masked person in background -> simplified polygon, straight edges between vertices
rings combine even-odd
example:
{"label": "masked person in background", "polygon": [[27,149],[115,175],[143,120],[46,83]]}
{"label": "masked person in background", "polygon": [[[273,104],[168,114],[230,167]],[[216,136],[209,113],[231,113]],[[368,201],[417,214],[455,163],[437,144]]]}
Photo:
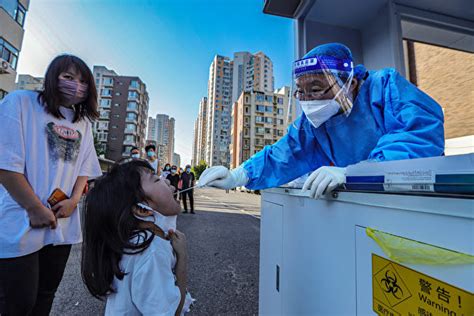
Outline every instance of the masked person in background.
{"label": "masked person in background", "polygon": [[[97,105],[97,92],[94,79],[90,69],[80,58],[69,55],[55,57],[47,69],[43,91],[16,91],[9,94],[0,102],[0,146],[2,153],[0,160],[0,183],[7,189],[0,194],[0,315],[49,315],[55,294],[62,278],[72,245],[82,242],[82,237],[78,204],[88,179],[102,175],[94,144],[91,121],[98,118]],[[47,199],[57,187],[64,192],[66,198],[51,207]]]}
{"label": "masked person in background", "polygon": [[171,172],[171,166],[168,162],[164,167],[164,168],[161,174],[161,177],[166,179],[167,177]]}
{"label": "masked person in background", "polygon": [[155,145],[151,144],[150,144],[145,147],[145,151],[147,155],[146,158],[147,160],[151,165],[155,171],[156,174],[158,171],[158,160],[156,156],[156,149]]}
{"label": "masked person in background", "polygon": [[185,170],[181,175],[182,187],[182,191],[187,190],[187,191],[181,193],[181,197],[183,204],[184,208],[184,212],[182,213],[188,213],[187,200],[187,198],[189,198],[190,204],[190,210],[191,214],[195,214],[194,209],[194,204],[193,189],[188,190],[187,189],[192,188],[195,184],[195,176],[193,172],[191,171],[191,167],[190,165],[186,165]]}
{"label": "masked person in background", "polygon": [[354,66],[351,51],[344,44],[332,43],[316,47],[295,63],[293,72],[294,96],[304,112],[288,129],[287,134],[272,146],[268,146],[250,158],[239,167],[230,171],[222,166],[213,167],[204,171],[200,178],[200,186],[210,186],[225,189],[243,186],[254,190],[280,186],[311,171],[312,173],[304,183],[303,190],[310,190],[310,196],[319,198],[345,182],[345,167],[363,161],[384,161],[439,156],[444,153],[444,138],[443,113],[439,104],[408,81],[395,70],[389,68],[376,71],[367,71],[363,65]]}
{"label": "masked person in background", "polygon": [[180,175],[179,175],[177,166],[173,165],[170,172],[166,178],[170,183],[176,189],[175,198],[177,199],[179,194],[177,193],[178,191],[178,184],[180,180]]}
{"label": "masked person in background", "polygon": [[140,157],[140,149],[139,151],[138,147],[133,146],[130,151],[130,157],[135,159],[139,159]]}

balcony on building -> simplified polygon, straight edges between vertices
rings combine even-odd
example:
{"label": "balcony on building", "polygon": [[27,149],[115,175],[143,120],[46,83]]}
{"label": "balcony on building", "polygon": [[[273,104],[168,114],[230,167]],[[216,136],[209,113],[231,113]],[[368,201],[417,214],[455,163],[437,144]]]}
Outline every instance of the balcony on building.
{"label": "balcony on building", "polygon": [[127,104],[127,112],[133,112],[137,114],[137,115],[139,114],[138,103],[133,101],[129,101]]}
{"label": "balcony on building", "polygon": [[[138,115],[135,113],[131,112],[127,112],[126,118],[126,122],[133,123],[137,124],[138,122]],[[143,122],[142,123],[143,125]]]}
{"label": "balcony on building", "polygon": [[129,90],[134,91],[140,91],[140,84],[137,80],[133,80],[130,82],[129,89]]}
{"label": "balcony on building", "polygon": [[124,128],[124,133],[127,134],[137,135],[137,125],[132,123],[127,123],[125,129]]}
{"label": "balcony on building", "polygon": [[112,97],[112,89],[108,88],[105,88],[101,89],[100,97],[112,98],[110,97]]}
{"label": "balcony on building", "polygon": [[128,100],[131,101],[139,102],[140,98],[140,96],[138,92],[136,91],[128,91]]}
{"label": "balcony on building", "polygon": [[105,77],[105,75],[102,79],[102,83],[104,87],[105,86],[112,87],[113,85],[113,78],[111,77]]}

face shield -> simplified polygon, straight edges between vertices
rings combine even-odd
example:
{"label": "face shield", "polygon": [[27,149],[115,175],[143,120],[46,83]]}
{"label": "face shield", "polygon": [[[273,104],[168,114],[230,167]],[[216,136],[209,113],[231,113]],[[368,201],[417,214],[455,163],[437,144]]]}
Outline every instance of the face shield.
{"label": "face shield", "polygon": [[317,128],[332,117],[339,114],[349,116],[352,109],[352,102],[353,98],[350,88],[354,72],[353,64],[351,60],[343,60],[327,56],[318,56],[301,59],[295,62],[293,66],[293,78],[292,91],[298,111],[304,112],[306,116],[313,126]]}

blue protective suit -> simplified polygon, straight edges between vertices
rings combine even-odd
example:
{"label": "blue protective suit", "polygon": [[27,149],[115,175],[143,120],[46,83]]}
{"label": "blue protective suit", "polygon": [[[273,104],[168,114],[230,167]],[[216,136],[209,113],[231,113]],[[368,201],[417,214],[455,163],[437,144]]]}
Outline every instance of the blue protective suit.
{"label": "blue protective suit", "polygon": [[366,160],[384,161],[439,156],[444,153],[444,140],[443,113],[439,104],[404,78],[395,69],[383,69],[375,72],[371,71],[361,87],[353,105],[352,111],[348,117],[343,114],[333,117],[318,128],[314,128],[303,113],[288,129],[287,134],[272,146],[268,146],[245,162],[243,166],[247,170],[249,181],[246,187],[254,190],[279,186],[297,178],[322,166],[331,166],[344,167]]}

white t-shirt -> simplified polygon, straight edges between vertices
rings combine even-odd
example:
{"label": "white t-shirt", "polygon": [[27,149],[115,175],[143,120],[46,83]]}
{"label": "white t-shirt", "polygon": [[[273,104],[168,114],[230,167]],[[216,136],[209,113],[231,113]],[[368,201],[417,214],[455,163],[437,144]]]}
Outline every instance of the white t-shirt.
{"label": "white t-shirt", "polygon": [[[78,176],[98,177],[102,174],[94,146],[90,120],[85,119],[72,124],[74,111],[61,106],[60,111],[66,119],[58,119],[47,113],[44,108],[37,100],[38,93],[31,91],[16,91],[7,95],[0,103],[0,147],[1,151],[0,160],[0,169],[11,171],[24,174],[37,197],[47,207],[47,199],[55,188],[59,188],[70,197]],[[77,208],[70,217],[58,219],[57,229],[45,228],[30,228],[28,213],[5,190],[0,190],[0,258],[9,258],[23,256],[37,251],[46,245],[74,244],[82,241],[82,237],[79,212]]]}
{"label": "white t-shirt", "polygon": [[152,162],[148,160],[148,161],[155,171],[155,174],[158,170],[158,159],[156,159]]}
{"label": "white t-shirt", "polygon": [[[116,292],[108,296],[105,313],[106,316],[125,315],[129,316],[138,315],[153,315],[174,316],[180,302],[181,294],[179,289],[175,284],[175,277],[172,270],[175,267],[176,261],[170,241],[165,240],[157,236],[155,236],[149,247],[141,253],[133,255],[123,255],[120,264],[121,270],[126,273],[122,281],[114,277],[113,286]],[[193,299],[187,294],[181,315],[188,311]]]}

